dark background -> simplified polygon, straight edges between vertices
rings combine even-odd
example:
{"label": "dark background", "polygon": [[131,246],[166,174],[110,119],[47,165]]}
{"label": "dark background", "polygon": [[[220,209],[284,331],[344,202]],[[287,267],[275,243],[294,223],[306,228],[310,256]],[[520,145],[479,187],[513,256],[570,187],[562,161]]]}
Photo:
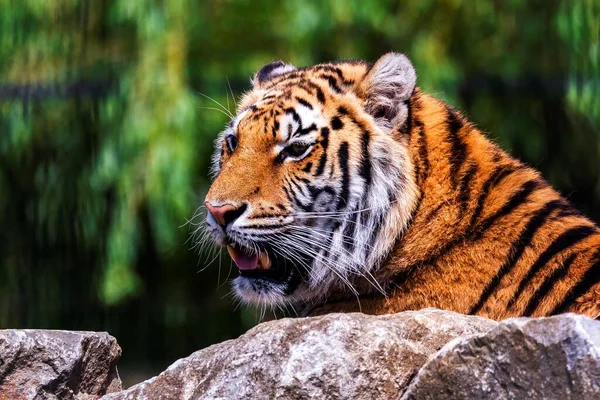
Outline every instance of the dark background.
{"label": "dark background", "polygon": [[160,371],[176,359],[211,344],[237,336],[257,322],[256,310],[234,307],[227,282],[231,264],[228,257],[190,250],[189,234],[203,218],[194,215],[209,184],[207,173],[213,140],[227,118],[206,95],[233,111],[233,99],[249,88],[249,78],[263,64],[280,59],[302,66],[333,60],[358,58],[373,61],[389,50],[407,53],[417,68],[420,86],[462,110],[507,151],[540,169],[548,180],[595,220],[600,220],[600,2],[595,0],[531,0],[309,1],[75,0],[0,0],[0,328],[33,328],[106,330],[117,338],[124,351],[120,369],[127,385]]}

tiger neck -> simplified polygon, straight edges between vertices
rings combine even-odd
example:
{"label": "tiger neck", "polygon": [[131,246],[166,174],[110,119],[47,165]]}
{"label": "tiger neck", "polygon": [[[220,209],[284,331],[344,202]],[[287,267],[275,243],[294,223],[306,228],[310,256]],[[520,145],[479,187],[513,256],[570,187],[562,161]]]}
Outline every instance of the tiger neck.
{"label": "tiger neck", "polygon": [[[409,152],[414,165],[415,179],[420,193],[410,225],[396,245],[390,258],[394,260],[394,271],[405,270],[413,266],[426,263],[446,247],[473,231],[484,207],[485,198],[475,191],[481,189],[481,185],[473,182],[481,182],[500,168],[515,169],[524,168],[521,164],[510,157],[485,137],[469,122],[455,110],[443,102],[416,89],[411,101],[411,113],[409,134]],[[492,186],[485,195],[491,195],[494,190]]]}

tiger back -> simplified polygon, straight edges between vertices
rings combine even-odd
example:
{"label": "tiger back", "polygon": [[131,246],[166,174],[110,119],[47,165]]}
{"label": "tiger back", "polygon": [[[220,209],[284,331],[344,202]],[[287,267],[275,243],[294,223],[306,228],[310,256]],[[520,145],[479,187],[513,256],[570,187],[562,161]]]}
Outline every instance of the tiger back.
{"label": "tiger back", "polygon": [[379,314],[433,307],[498,319],[514,316],[541,316],[571,311],[597,318],[600,314],[600,233],[596,225],[576,210],[535,171],[503,152],[455,109],[416,88],[416,73],[407,57],[389,52],[372,65],[360,61],[326,64],[300,69],[279,62],[266,65],[255,75],[253,88],[241,101],[237,115],[217,139],[213,168],[214,180],[206,198],[208,230],[217,243],[227,247],[241,274],[232,281],[235,293],[245,302],[268,306],[303,305],[313,314],[356,311]]}

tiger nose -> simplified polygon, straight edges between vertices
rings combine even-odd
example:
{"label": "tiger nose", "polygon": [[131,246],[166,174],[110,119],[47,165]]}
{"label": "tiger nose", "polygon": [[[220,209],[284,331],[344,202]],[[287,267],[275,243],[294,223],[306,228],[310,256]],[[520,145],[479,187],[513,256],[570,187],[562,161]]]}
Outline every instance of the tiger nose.
{"label": "tiger nose", "polygon": [[247,204],[243,204],[240,206],[235,206],[231,204],[226,204],[218,206],[214,206],[207,202],[206,201],[205,205],[210,214],[214,217],[218,224],[225,227],[231,224],[241,216],[247,208]]}

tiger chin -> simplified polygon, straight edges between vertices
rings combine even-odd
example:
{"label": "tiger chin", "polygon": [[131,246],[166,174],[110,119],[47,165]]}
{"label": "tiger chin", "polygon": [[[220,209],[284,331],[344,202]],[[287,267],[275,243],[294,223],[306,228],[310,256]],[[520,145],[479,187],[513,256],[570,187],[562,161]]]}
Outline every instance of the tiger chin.
{"label": "tiger chin", "polygon": [[360,61],[342,62],[297,68],[279,61],[266,65],[254,76],[252,89],[242,97],[236,114],[217,139],[212,165],[213,181],[205,200],[207,229],[218,244],[225,247],[241,273],[232,281],[234,292],[242,301],[258,305],[304,305],[310,314],[359,311],[380,314],[434,307],[499,319],[514,316],[540,316],[574,311],[596,318],[600,315],[600,233],[597,226],[576,210],[533,170],[502,151],[455,109],[418,89],[416,72],[406,55],[389,52],[372,64]]}

